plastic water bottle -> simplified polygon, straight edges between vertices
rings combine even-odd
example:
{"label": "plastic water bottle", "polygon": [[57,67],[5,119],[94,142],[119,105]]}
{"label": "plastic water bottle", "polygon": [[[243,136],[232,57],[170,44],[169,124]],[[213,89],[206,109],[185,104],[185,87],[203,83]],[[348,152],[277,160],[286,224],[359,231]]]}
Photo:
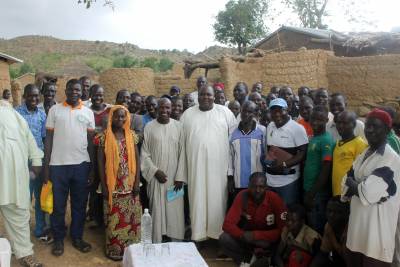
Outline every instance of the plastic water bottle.
{"label": "plastic water bottle", "polygon": [[141,218],[141,243],[146,244],[152,244],[152,219],[148,209],[146,209],[145,208],[144,213]]}

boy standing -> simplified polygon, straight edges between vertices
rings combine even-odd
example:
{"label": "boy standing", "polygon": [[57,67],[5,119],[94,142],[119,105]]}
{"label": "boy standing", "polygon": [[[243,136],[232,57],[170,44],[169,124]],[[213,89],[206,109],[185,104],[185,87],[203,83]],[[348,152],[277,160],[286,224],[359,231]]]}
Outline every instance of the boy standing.
{"label": "boy standing", "polygon": [[303,186],[304,192],[304,203],[307,209],[310,225],[320,233],[322,233],[326,222],[326,206],[331,194],[330,193],[329,179],[331,174],[332,161],[332,157],[334,142],[330,134],[326,132],[326,124],[328,121],[328,109],[324,106],[316,106],[313,110],[310,120],[314,135],[308,146],[304,172],[304,182]]}
{"label": "boy standing", "polygon": [[368,145],[361,136],[355,136],[354,130],[356,126],[356,114],[351,111],[344,111],[337,115],[336,123],[336,127],[341,139],[337,141],[334,149],[333,156],[332,181],[332,190],[333,196],[341,195],[341,189],[342,179],[351,168],[353,163],[359,154],[363,152]]}

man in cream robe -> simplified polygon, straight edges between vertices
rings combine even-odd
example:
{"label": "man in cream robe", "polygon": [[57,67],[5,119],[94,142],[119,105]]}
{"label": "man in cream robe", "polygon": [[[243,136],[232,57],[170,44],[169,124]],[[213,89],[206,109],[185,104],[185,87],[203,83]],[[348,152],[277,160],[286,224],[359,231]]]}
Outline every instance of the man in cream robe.
{"label": "man in cream robe", "polygon": [[182,140],[183,150],[179,161],[178,172],[176,180],[188,182],[188,189],[192,235],[192,240],[197,241],[202,241],[209,237],[217,240],[222,232],[222,226],[226,212],[227,196],[227,176],[229,156],[229,129],[235,125],[236,120],[233,114],[227,107],[220,105],[214,105],[214,92],[212,87],[204,86],[199,89],[199,104],[186,110],[181,118],[182,128]]}
{"label": "man in cream robe", "polygon": [[[9,104],[0,99],[0,203],[0,213],[12,247],[14,254],[22,266],[27,266],[28,262],[30,266],[39,267],[43,266],[33,258],[33,246],[30,240],[30,229],[29,225],[30,215],[30,210],[29,177],[37,176],[40,172],[42,164],[43,152],[39,149],[33,136],[25,119],[14,110]],[[33,164],[30,171],[28,167],[28,160]]]}
{"label": "man in cream robe", "polygon": [[179,197],[171,201],[167,201],[167,189],[174,189],[175,182],[175,178],[178,166],[179,151],[180,147],[179,143],[181,127],[180,122],[170,119],[171,103],[169,99],[163,98],[159,102],[159,106],[157,119],[148,123],[144,129],[144,140],[141,152],[141,166],[142,174],[148,183],[147,192],[149,199],[149,205],[153,223],[153,231],[152,238],[154,243],[161,243],[163,235],[176,239],[184,239],[184,215],[183,196]]}

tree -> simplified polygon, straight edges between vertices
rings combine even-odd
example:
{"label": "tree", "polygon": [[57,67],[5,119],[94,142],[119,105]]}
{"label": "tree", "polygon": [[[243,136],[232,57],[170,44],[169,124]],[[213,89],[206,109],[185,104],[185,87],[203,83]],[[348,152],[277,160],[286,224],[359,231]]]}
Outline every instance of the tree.
{"label": "tree", "polygon": [[328,18],[331,14],[332,17],[339,16],[341,20],[344,20],[356,28],[361,29],[365,27],[370,28],[375,25],[375,21],[371,21],[373,11],[369,4],[370,0],[337,0],[333,1],[327,0],[280,0],[287,6],[297,15],[303,27],[322,29],[327,29],[328,27],[327,22],[329,22]]}
{"label": "tree", "polygon": [[237,46],[239,53],[243,55],[246,51],[247,46],[251,44],[265,35],[267,29],[264,23],[264,18],[267,13],[269,0],[230,0],[226,5],[224,10],[219,12],[216,18],[216,22],[213,24],[215,39],[219,42],[230,45]]}
{"label": "tree", "polygon": [[113,60],[113,67],[118,68],[130,68],[135,67],[139,65],[139,61],[136,59],[130,56],[127,55],[125,56],[118,57]]}
{"label": "tree", "polygon": [[283,0],[285,4],[293,10],[298,16],[300,20],[303,27],[322,29],[326,29],[327,25],[323,23],[323,18],[327,15],[326,8],[329,0]]}
{"label": "tree", "polygon": [[27,73],[35,73],[35,69],[33,65],[30,63],[22,63],[21,65],[17,65],[16,67],[13,66],[9,68],[10,77],[13,79],[17,78]]}
{"label": "tree", "polygon": [[[86,8],[90,8],[95,1],[96,3],[96,0],[78,0],[78,4],[84,4]],[[111,0],[104,0],[104,2],[103,6],[108,6],[112,8],[113,10],[115,7],[114,2]]]}
{"label": "tree", "polygon": [[154,57],[146,57],[145,59],[141,61],[140,66],[143,67],[147,67],[152,69],[156,72],[160,71],[159,70],[159,68],[158,59]]}
{"label": "tree", "polygon": [[159,61],[158,67],[160,72],[164,72],[168,70],[172,69],[172,68],[174,64],[172,61],[167,58],[161,58]]}

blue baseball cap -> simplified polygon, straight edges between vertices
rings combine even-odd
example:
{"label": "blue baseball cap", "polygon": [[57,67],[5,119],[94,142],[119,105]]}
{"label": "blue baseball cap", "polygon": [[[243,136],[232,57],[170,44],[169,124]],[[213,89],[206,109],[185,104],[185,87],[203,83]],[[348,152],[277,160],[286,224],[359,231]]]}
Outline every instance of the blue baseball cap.
{"label": "blue baseball cap", "polygon": [[282,108],[287,109],[288,107],[287,102],[282,98],[277,98],[275,100],[274,98],[271,102],[270,101],[269,108],[275,107],[273,106],[278,106]]}

